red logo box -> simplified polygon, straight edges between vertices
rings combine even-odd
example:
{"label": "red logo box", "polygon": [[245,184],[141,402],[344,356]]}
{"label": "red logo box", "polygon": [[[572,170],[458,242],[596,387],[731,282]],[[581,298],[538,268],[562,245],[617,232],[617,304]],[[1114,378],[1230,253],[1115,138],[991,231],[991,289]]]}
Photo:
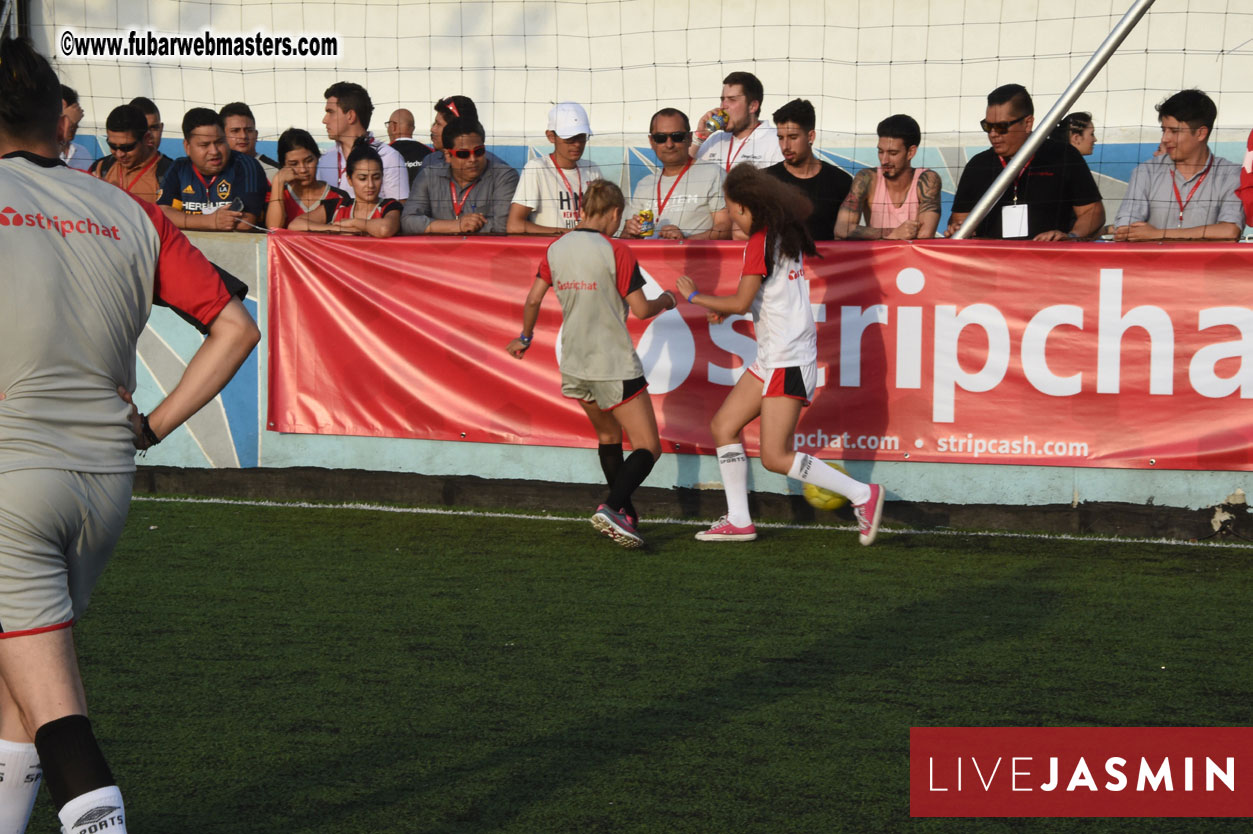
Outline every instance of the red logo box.
{"label": "red logo box", "polygon": [[1144,727],[1058,728],[936,727],[910,729],[910,800],[912,817],[1253,817],[1253,727],[1176,728]]}

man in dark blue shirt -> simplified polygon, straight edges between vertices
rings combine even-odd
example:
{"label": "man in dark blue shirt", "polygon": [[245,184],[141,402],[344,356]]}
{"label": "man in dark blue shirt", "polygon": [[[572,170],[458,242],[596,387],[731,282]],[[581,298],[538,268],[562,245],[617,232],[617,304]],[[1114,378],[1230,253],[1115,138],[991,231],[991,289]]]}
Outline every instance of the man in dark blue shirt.
{"label": "man in dark blue shirt", "polygon": [[158,204],[165,215],[178,227],[185,230],[220,231],[252,231],[259,223],[264,211],[267,186],[263,169],[255,159],[230,150],[226,143],[223,118],[208,108],[192,108],[183,118],[184,149],[187,156],[176,160],[165,177]]}

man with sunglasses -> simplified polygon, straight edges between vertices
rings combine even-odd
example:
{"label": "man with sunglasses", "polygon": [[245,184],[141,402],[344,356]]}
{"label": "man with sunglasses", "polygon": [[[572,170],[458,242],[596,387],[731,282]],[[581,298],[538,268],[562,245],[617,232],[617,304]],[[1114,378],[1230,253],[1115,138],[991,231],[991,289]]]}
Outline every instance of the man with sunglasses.
{"label": "man with sunglasses", "polygon": [[[644,177],[635,188],[621,235],[625,238],[692,239],[729,239],[731,223],[722,189],[725,174],[719,166],[706,163],[697,163],[690,157],[691,127],[686,113],[673,108],[663,108],[652,117],[648,136],[651,147],[662,168]],[[653,232],[643,235],[638,213],[647,210],[653,213]]]}
{"label": "man with sunglasses", "polygon": [[[1082,240],[1091,237],[1104,226],[1105,214],[1100,193],[1082,155],[1070,144],[1065,145],[1049,140],[1042,144],[976,229],[975,237],[1048,241]],[[979,124],[989,138],[991,148],[972,157],[961,174],[946,234],[951,236],[959,229],[972,209],[1026,142],[1034,126],[1033,103],[1027,90],[1019,84],[1006,84],[988,94],[985,118]]]}
{"label": "man with sunglasses", "polygon": [[1240,183],[1240,166],[1213,153],[1208,144],[1217,114],[1216,104],[1201,90],[1191,89],[1176,93],[1157,105],[1165,153],[1137,166],[1133,171],[1115,219],[1114,240],[1119,241],[1202,240],[1233,241],[1240,237],[1245,219],[1238,190]]}
{"label": "man with sunglasses", "polygon": [[161,193],[161,184],[174,161],[156,151],[155,147],[148,139],[149,130],[145,116],[138,108],[130,105],[120,105],[111,111],[106,122],[106,136],[111,155],[98,159],[90,170],[90,174],[113,184],[150,203],[156,203]]}
{"label": "man with sunglasses", "polygon": [[445,166],[425,168],[417,178],[401,216],[401,235],[433,234],[462,235],[471,234],[506,235],[510,205],[518,184],[518,174],[513,168],[493,161],[485,146],[485,129],[475,120],[461,118],[450,121],[444,128],[441,136]]}

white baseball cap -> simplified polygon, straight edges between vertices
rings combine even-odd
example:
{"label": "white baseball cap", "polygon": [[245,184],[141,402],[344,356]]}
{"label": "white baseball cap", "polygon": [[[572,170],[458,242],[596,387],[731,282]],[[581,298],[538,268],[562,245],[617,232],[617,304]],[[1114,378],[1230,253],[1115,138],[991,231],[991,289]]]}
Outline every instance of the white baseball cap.
{"label": "white baseball cap", "polygon": [[549,111],[547,129],[553,131],[562,139],[567,139],[585,133],[589,138],[592,134],[587,113],[581,105],[575,102],[562,102],[557,104]]}

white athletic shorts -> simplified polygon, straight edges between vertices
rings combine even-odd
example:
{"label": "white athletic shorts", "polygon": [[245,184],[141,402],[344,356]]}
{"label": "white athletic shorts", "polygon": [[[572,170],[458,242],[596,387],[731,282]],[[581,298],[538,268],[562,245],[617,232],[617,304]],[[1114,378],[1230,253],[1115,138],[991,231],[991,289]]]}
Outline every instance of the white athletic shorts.
{"label": "white athletic shorts", "polygon": [[816,361],[803,366],[770,368],[761,368],[755,360],[746,370],[762,382],[762,398],[783,397],[801,400],[805,406],[809,405],[816,387],[817,371]]}
{"label": "white athletic shorts", "polygon": [[124,527],[132,491],[133,473],[84,473],[52,469],[26,469],[0,473],[0,639],[69,627],[85,611],[93,589],[107,563]]}

